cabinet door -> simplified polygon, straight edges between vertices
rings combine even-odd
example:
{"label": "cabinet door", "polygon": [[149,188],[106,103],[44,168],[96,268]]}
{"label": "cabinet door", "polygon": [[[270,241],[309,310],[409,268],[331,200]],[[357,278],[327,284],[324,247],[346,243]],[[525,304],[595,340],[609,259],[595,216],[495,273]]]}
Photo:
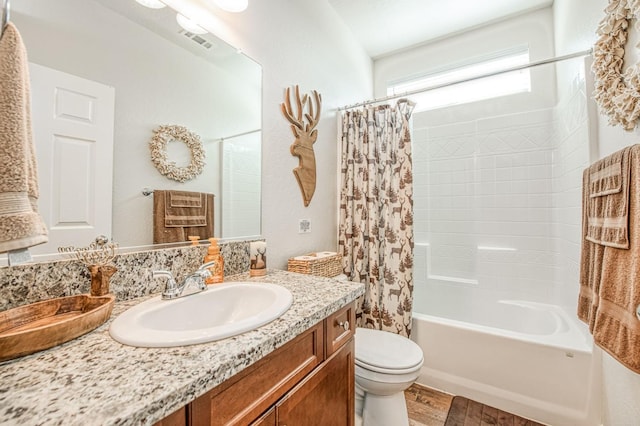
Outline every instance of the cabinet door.
{"label": "cabinet door", "polygon": [[276,426],[276,411],[275,407],[271,409],[257,420],[249,425],[252,426]]}
{"label": "cabinet door", "polygon": [[162,420],[154,424],[154,426],[187,426],[187,418],[186,407],[182,407],[182,408],[171,414]]}
{"label": "cabinet door", "polygon": [[324,326],[321,322],[283,346],[192,402],[190,406],[192,425],[197,426],[247,425],[254,421],[297,383],[322,363],[324,356]]}
{"label": "cabinet door", "polygon": [[277,426],[354,426],[354,394],[355,390],[354,377],[354,342],[353,337],[320,367],[298,385],[276,405]]}

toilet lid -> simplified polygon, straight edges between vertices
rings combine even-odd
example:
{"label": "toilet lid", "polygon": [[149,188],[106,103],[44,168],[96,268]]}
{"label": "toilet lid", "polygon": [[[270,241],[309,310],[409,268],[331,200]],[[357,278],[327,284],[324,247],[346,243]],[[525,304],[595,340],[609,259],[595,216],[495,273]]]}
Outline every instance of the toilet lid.
{"label": "toilet lid", "polygon": [[357,328],[355,335],[355,353],[356,363],[364,368],[372,367],[373,370],[379,369],[390,370],[404,370],[411,369],[419,365],[423,362],[423,353],[420,347],[416,343],[405,337],[389,332],[364,328]]}

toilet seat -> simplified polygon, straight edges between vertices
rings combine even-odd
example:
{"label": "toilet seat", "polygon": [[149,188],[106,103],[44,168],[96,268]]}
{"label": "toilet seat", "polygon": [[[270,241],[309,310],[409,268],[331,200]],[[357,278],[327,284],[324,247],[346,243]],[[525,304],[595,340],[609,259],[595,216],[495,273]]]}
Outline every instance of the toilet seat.
{"label": "toilet seat", "polygon": [[357,328],[355,335],[355,361],[356,365],[364,369],[375,372],[384,374],[397,375],[412,373],[419,369],[422,365],[423,361],[423,353],[420,347],[416,343],[405,337],[392,333],[379,330],[361,328]]}

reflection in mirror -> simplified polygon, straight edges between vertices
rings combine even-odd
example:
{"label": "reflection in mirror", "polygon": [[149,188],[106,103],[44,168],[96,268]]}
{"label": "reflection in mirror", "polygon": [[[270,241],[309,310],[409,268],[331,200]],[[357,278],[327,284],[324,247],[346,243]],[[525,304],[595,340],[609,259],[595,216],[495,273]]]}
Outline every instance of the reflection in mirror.
{"label": "reflection in mirror", "polygon": [[[224,239],[260,235],[261,66],[210,34],[198,35],[186,32],[178,24],[171,8],[149,9],[132,0],[19,0],[12,7],[12,20],[20,31],[31,63],[42,72],[31,73],[34,138],[38,157],[41,210],[50,230],[50,243],[30,249],[34,253],[55,253],[58,246],[69,245],[86,246],[99,234],[110,236],[123,247],[149,245],[153,238],[152,196],[142,195],[143,188],[214,193],[214,236]],[[166,178],[155,169],[150,158],[149,144],[154,130],[162,125],[181,125],[199,136],[206,152],[204,171],[194,179],[181,183]],[[65,77],[78,82],[95,84],[106,91],[107,102],[72,89],[64,99],[44,96],[36,79],[54,79]],[[84,131],[97,114],[107,110],[106,140],[112,132],[112,145],[101,154],[93,137]],[[178,167],[191,161],[177,141],[168,143],[168,152]],[[50,126],[38,117],[38,110],[49,103],[53,114],[64,122],[61,127]],[[67,122],[80,126],[74,135],[67,134]],[[72,183],[72,191],[57,186],[63,180]],[[75,230],[81,236],[79,241],[72,240]],[[106,224],[93,227],[98,219]],[[41,159],[46,152],[50,158]]]}

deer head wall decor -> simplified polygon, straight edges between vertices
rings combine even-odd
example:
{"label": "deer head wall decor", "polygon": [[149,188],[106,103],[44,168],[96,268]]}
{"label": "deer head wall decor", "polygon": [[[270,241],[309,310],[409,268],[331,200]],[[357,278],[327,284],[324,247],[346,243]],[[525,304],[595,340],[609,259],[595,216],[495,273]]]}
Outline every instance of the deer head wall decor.
{"label": "deer head wall decor", "polygon": [[305,207],[309,205],[313,196],[316,185],[316,164],[313,146],[317,139],[317,130],[315,129],[319,121],[321,109],[321,96],[315,89],[311,93],[312,97],[306,94],[301,99],[298,85],[295,85],[295,104],[292,105],[290,93],[290,88],[287,88],[285,94],[285,102],[281,104],[281,109],[285,117],[291,124],[291,128],[296,140],[290,147],[291,155],[299,157],[299,165],[293,171],[302,193],[303,200]]}

